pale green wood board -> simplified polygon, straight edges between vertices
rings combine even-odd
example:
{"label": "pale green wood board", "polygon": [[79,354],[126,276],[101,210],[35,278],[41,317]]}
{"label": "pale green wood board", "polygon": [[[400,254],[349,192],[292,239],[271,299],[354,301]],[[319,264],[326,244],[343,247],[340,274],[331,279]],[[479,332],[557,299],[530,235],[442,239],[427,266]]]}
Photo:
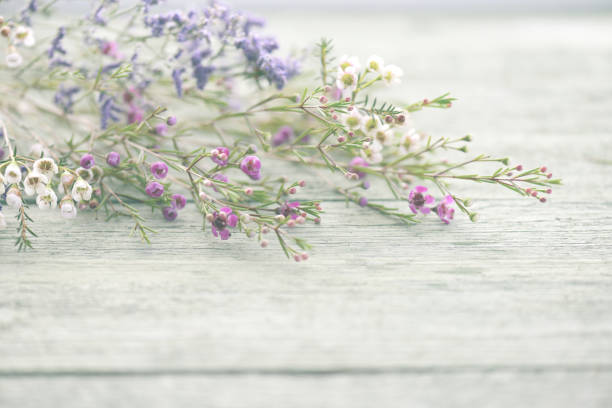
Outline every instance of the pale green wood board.
{"label": "pale green wood board", "polygon": [[271,30],[282,34],[282,42],[306,44],[324,31],[338,39],[337,48],[365,56],[374,52],[403,67],[407,76],[400,91],[410,100],[451,91],[461,99],[452,110],[416,115],[418,125],[436,135],[474,134],[473,151],[512,156],[526,165],[546,164],[565,180],[545,206],[487,186],[464,186],[482,219],[474,224],[461,217],[448,227],[431,219],[410,228],[344,202],[326,189],[317,173],[299,175],[310,182],[302,196],[322,199],[327,213],[321,226],[302,227],[298,232],[315,245],[310,262],[297,264],[285,260],[275,244],[265,250],[240,235],[222,243],[199,231],[201,220],[194,212],[184,211],[177,223],[153,222],[160,234],[149,247],[128,236],[129,223],[105,223],[84,213],[73,223],[33,210],[39,234],[34,253],[18,254],[12,250],[13,237],[5,231],[0,234],[0,407],[127,407],[266,407],[481,406],[604,407],[612,405],[612,108],[612,16],[448,17],[369,15],[336,16],[272,14]]}

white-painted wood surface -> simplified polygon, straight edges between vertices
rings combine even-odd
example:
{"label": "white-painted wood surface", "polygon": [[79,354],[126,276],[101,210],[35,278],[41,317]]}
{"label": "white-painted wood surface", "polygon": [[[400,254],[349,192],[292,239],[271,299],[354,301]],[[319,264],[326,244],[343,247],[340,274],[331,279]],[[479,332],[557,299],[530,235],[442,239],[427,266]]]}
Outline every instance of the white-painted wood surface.
{"label": "white-painted wood surface", "polygon": [[527,165],[546,164],[565,181],[545,206],[487,186],[465,186],[482,218],[475,225],[461,217],[448,227],[431,219],[409,228],[355,206],[347,207],[311,174],[305,196],[323,199],[327,214],[321,227],[307,226],[300,231],[316,247],[309,262],[297,264],[284,260],[276,246],[263,250],[241,235],[223,243],[199,232],[200,217],[184,210],[176,223],[155,222],[160,234],[149,248],[127,235],[129,223],[106,223],[85,214],[72,223],[36,212],[37,250],[24,255],[13,252],[11,235],[0,232],[0,407],[519,407],[612,407],[612,39],[612,16],[458,17],[367,15],[338,16],[272,14],[270,30],[281,34],[283,44],[306,44],[324,32],[337,39],[337,49],[365,57],[374,52],[403,67],[406,74],[401,93],[410,100],[451,91],[461,99],[451,111],[419,113],[414,120],[435,135],[474,134],[472,150],[510,156]]}

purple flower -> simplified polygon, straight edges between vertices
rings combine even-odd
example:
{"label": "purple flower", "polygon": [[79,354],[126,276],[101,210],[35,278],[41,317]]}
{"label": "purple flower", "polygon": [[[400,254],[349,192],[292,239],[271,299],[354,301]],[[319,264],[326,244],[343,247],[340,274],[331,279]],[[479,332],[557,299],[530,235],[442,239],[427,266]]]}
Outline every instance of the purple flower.
{"label": "purple flower", "polygon": [[121,112],[121,109],[117,107],[115,103],[114,98],[103,93],[101,93],[99,98],[99,102],[101,105],[100,109],[101,119],[101,128],[105,130],[108,126],[109,120],[116,122],[120,120],[115,113]]}
{"label": "purple flower", "polygon": [[167,206],[162,209],[162,212],[166,220],[171,221],[175,220],[177,218],[178,214],[177,208],[174,206]]}
{"label": "purple flower", "polygon": [[257,156],[253,155],[245,156],[240,165],[241,170],[253,180],[259,180],[261,176],[260,177],[261,161]]}
{"label": "purple flower", "polygon": [[80,87],[72,87],[66,88],[61,84],[58,90],[54,96],[54,103],[60,107],[61,107],[64,113],[71,113],[74,102],[74,95],[80,91]]}
{"label": "purple flower", "polygon": [[293,138],[294,134],[293,128],[289,126],[282,126],[273,136],[271,141],[273,146],[278,146],[288,142],[289,140]]}
{"label": "purple flower", "polygon": [[164,123],[160,123],[155,126],[155,132],[159,135],[164,136],[167,134],[168,128],[166,124]]}
{"label": "purple flower", "polygon": [[210,75],[214,70],[214,67],[198,65],[194,68],[193,75],[196,80],[196,85],[198,89],[203,90],[207,83]]}
{"label": "purple flower", "polygon": [[290,217],[291,219],[295,219],[299,216],[298,210],[300,205],[300,201],[296,201],[292,202],[286,202],[276,209],[275,212],[286,217]]}
{"label": "purple flower", "polygon": [[112,151],[107,155],[106,160],[107,164],[112,167],[117,167],[120,163],[120,155],[118,152]]}
{"label": "purple flower", "polygon": [[86,169],[89,169],[95,165],[95,160],[93,155],[88,153],[88,154],[83,155],[80,160],[80,166]]}
{"label": "purple flower", "polygon": [[366,175],[366,173],[362,171],[355,169],[355,167],[368,167],[369,165],[362,157],[358,156],[356,157],[355,157],[350,161],[348,171],[352,173],[354,173],[358,175],[359,179],[363,179]]}
{"label": "purple flower", "polygon": [[168,167],[165,162],[159,161],[151,164],[150,169],[151,172],[155,178],[160,179],[164,179],[167,175],[168,171]]}
{"label": "purple flower", "polygon": [[51,47],[48,51],[48,57],[49,59],[53,59],[54,55],[57,53],[64,55],[66,52],[62,45],[62,41],[65,35],[66,31],[64,27],[60,27],[56,36],[53,40],[51,46]]}
{"label": "purple flower", "polygon": [[232,208],[226,207],[222,207],[219,212],[215,211],[212,215],[211,227],[213,235],[216,237],[220,236],[221,240],[226,240],[230,237],[231,233],[227,227],[234,227],[237,225],[238,219],[237,215],[233,214]]}
{"label": "purple flower", "polygon": [[175,116],[172,116],[168,117],[166,122],[168,126],[174,126],[177,122],[177,118]]}
{"label": "purple flower", "polygon": [[450,207],[454,203],[454,199],[451,195],[447,195],[434,209],[438,215],[441,221],[442,221],[446,224],[450,223],[454,216],[455,209]]}
{"label": "purple flower", "polygon": [[[228,183],[229,182],[229,178],[223,174],[221,173],[215,173],[217,174],[213,175],[212,179],[220,181],[224,183]],[[214,182],[212,186],[215,192],[219,191],[218,190],[215,185]]]}
{"label": "purple flower", "polygon": [[359,202],[358,202],[361,207],[364,207],[368,205],[368,199],[365,197],[360,197]]}
{"label": "purple flower", "polygon": [[431,204],[435,201],[434,197],[428,194],[427,195],[423,194],[428,191],[427,187],[421,186],[417,186],[412,190],[410,191],[408,200],[410,207],[411,211],[416,215],[419,211],[424,214],[428,214],[431,210],[429,207],[425,207],[425,204]]}
{"label": "purple flower", "polygon": [[172,77],[178,97],[181,98],[183,94],[182,84],[182,80],[181,76],[182,74],[185,70],[185,68],[177,68],[172,71]]}
{"label": "purple flower", "polygon": [[173,203],[173,206],[180,210],[181,209],[183,209],[186,205],[186,198],[181,194],[173,194],[171,198]]}
{"label": "purple flower", "polygon": [[144,111],[140,108],[135,105],[130,105],[130,110],[129,108],[127,120],[129,124],[135,123],[141,123],[144,117]]}
{"label": "purple flower", "polygon": [[102,53],[116,59],[121,58],[123,56],[120,51],[119,51],[117,42],[113,41],[109,41],[102,43],[102,44],[100,48]]}
{"label": "purple flower", "polygon": [[158,182],[154,181],[148,183],[145,189],[146,194],[153,198],[157,198],[161,196],[164,192],[164,186]]}
{"label": "purple flower", "polygon": [[211,160],[220,166],[223,167],[227,165],[229,159],[230,153],[229,149],[225,147],[218,147],[211,152]]}

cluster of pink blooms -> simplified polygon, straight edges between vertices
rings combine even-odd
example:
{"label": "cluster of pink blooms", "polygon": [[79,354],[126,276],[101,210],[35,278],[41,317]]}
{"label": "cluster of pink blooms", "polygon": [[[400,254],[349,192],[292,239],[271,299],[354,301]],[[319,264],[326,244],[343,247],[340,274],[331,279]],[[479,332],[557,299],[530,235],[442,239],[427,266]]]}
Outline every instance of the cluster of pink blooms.
{"label": "cluster of pink blooms", "polygon": [[435,198],[431,195],[427,193],[428,189],[424,186],[417,186],[412,190],[410,191],[408,199],[410,210],[415,214],[421,213],[424,214],[428,214],[432,211],[437,214],[441,221],[447,224],[454,218],[455,209],[451,207],[454,203],[454,198],[450,195],[445,196],[436,206],[435,204]]}

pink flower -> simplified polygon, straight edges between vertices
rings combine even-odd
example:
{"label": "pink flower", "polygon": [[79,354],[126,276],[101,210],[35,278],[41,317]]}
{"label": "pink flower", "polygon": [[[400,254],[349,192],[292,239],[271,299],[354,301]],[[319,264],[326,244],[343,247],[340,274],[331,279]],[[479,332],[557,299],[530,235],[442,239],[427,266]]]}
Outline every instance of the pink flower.
{"label": "pink flower", "polygon": [[409,194],[408,203],[409,201],[411,211],[416,215],[419,211],[424,214],[427,214],[432,210],[424,205],[428,204],[433,204],[435,200],[434,197],[428,194],[427,195],[423,194],[428,191],[427,187],[421,186],[416,186]]}
{"label": "pink flower", "polygon": [[240,165],[241,170],[253,180],[259,180],[261,176],[260,177],[261,162],[259,158],[255,155],[245,156]]}
{"label": "pink flower", "polygon": [[455,209],[450,207],[454,202],[452,195],[447,195],[443,200],[443,201],[438,204],[435,210],[439,217],[444,223],[449,224],[451,219],[453,219],[454,215]]}
{"label": "pink flower", "polygon": [[224,147],[217,147],[216,149],[212,150],[211,155],[211,157],[212,161],[222,167],[227,165],[229,158],[230,152],[228,148]]}
{"label": "pink flower", "polygon": [[222,207],[218,212],[214,211],[211,226],[212,232],[215,237],[219,237],[223,240],[227,240],[231,235],[231,233],[228,227],[236,227],[238,220],[238,216],[234,214],[231,208],[227,207]]}
{"label": "pink flower", "polygon": [[368,167],[369,165],[366,161],[366,160],[361,157],[357,156],[358,157],[355,157],[350,161],[348,170],[349,172],[354,173],[358,175],[359,179],[363,179],[366,175],[366,173],[362,171],[360,171],[354,168],[355,167]]}
{"label": "pink flower", "polygon": [[150,169],[151,172],[155,178],[160,179],[164,179],[167,175],[168,171],[168,167],[165,162],[160,161],[159,162],[155,162],[151,164]]}

